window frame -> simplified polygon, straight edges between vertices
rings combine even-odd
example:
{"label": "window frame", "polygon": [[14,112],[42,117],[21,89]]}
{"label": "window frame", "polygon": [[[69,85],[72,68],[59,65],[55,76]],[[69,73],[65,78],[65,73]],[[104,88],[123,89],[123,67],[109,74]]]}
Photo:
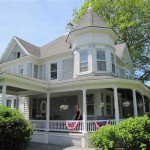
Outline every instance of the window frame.
{"label": "window frame", "polygon": [[[56,62],[52,63],[50,65],[50,80],[57,80],[58,78],[58,63]],[[56,70],[52,70],[52,65],[55,64],[56,64]],[[54,78],[52,78],[52,73],[56,73],[56,77]]]}
{"label": "window frame", "polygon": [[[88,51],[87,50],[83,50],[85,51],[81,51],[79,54],[79,58],[80,56],[79,61],[80,61],[79,64],[79,71],[80,73],[87,72],[89,70],[88,57]],[[86,56],[81,56],[82,54],[86,54]],[[82,58],[86,59],[84,60],[82,60]],[[84,58],[84,57],[85,57],[86,58]],[[83,65],[84,64],[86,65]],[[82,71],[82,69],[83,69],[83,70]]]}
{"label": "window frame", "polygon": [[[24,66],[23,65],[19,65],[18,68],[18,74],[23,75],[24,71]],[[21,72],[21,70],[22,70],[22,71]]]}
{"label": "window frame", "polygon": [[[104,72],[108,71],[107,70],[106,61],[106,53],[104,49],[96,49],[96,57],[97,67],[97,71]],[[101,57],[100,55],[98,59],[98,54],[99,52],[103,52],[103,54],[101,54]]]}
{"label": "window frame", "polygon": [[115,57],[115,56],[112,52],[111,54],[111,61],[112,73],[115,74],[116,72]]}
{"label": "window frame", "polygon": [[[38,78],[39,72],[39,65],[35,64],[34,63],[33,70],[33,76],[34,78]],[[37,68],[37,72],[35,72],[35,65]]]}

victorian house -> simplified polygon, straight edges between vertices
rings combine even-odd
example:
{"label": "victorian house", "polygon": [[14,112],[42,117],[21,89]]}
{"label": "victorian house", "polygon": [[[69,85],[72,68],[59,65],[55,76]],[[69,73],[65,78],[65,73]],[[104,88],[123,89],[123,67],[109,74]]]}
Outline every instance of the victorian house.
{"label": "victorian house", "polygon": [[[133,79],[134,72],[133,70],[132,61],[126,43],[115,45],[118,37],[114,30],[105,23],[101,19],[93,10],[91,7],[89,10],[76,26],[70,23],[67,25],[65,34],[53,41],[41,47],[38,47],[17,37],[13,37],[3,54],[0,61],[0,74],[1,104],[10,107],[19,109],[24,114],[25,118],[30,120],[36,131],[32,137],[32,141],[37,142],[62,144],[66,141],[66,144],[85,145],[86,140],[85,135],[88,133],[96,130],[100,123],[118,124],[122,120],[132,116],[138,116],[146,114],[150,115],[150,89],[139,81]],[[83,120],[78,121],[74,121],[74,116],[75,112],[74,108],[76,104],[80,105],[81,112]],[[63,137],[63,141],[58,139]]]}

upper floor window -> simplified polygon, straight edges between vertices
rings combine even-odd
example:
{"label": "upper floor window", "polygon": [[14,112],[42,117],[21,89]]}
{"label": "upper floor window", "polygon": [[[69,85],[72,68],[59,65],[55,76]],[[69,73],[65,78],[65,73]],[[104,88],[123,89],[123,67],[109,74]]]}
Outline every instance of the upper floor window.
{"label": "upper floor window", "polygon": [[17,52],[16,54],[17,58],[20,58],[21,54],[20,56],[20,52]]}
{"label": "upper floor window", "polygon": [[114,56],[115,55],[111,54],[111,58],[112,68],[112,72],[115,73],[115,63]]}
{"label": "upper floor window", "polygon": [[23,74],[23,65],[20,65],[18,68],[18,74],[24,75]]}
{"label": "upper floor window", "polygon": [[100,71],[106,71],[106,60],[105,51],[98,50],[97,53],[97,70]]}
{"label": "upper floor window", "polygon": [[84,51],[80,53],[80,72],[83,72],[88,71],[88,52],[86,51]]}
{"label": "upper floor window", "polygon": [[38,65],[34,65],[33,77],[36,78],[38,78]]}
{"label": "upper floor window", "polygon": [[52,63],[50,66],[50,70],[51,80],[57,79],[57,63]]}

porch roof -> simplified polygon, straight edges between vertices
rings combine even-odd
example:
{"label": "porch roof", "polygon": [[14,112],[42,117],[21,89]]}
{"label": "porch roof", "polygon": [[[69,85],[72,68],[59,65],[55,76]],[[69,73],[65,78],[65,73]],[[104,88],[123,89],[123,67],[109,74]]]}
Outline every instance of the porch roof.
{"label": "porch roof", "polygon": [[56,80],[50,81],[46,81],[42,80],[15,74],[5,72],[1,72],[0,75],[0,82],[2,85],[5,81],[5,84],[14,87],[16,87],[24,89],[37,91],[40,92],[47,93],[49,90],[51,94],[52,93],[69,91],[73,91],[85,89],[112,88],[116,87],[117,88],[121,88],[134,89],[150,97],[150,91],[144,84],[139,81],[135,80],[133,80],[118,78],[110,76],[90,76],[84,77],[84,76],[77,78],[66,80],[62,80],[60,81]]}

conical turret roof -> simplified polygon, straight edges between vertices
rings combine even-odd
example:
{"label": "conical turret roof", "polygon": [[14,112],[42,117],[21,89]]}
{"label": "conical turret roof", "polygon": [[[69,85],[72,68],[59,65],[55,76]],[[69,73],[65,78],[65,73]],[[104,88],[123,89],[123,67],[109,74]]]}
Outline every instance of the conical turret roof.
{"label": "conical turret roof", "polygon": [[102,19],[98,16],[98,14],[94,12],[94,10],[90,7],[88,10],[88,11],[83,18],[83,19],[80,20],[80,21],[74,30],[74,31],[82,29],[88,27],[95,27],[108,28],[112,28],[108,26],[107,25],[104,21],[103,23]]}

